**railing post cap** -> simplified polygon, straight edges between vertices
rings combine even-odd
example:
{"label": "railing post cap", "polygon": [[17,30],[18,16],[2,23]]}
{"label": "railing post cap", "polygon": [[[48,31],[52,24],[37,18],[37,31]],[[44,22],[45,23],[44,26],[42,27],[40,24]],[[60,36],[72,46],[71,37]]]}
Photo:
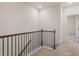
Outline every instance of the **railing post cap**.
{"label": "railing post cap", "polygon": [[40,30],[43,31],[43,29]]}
{"label": "railing post cap", "polygon": [[56,30],[57,29],[54,29],[54,33]]}

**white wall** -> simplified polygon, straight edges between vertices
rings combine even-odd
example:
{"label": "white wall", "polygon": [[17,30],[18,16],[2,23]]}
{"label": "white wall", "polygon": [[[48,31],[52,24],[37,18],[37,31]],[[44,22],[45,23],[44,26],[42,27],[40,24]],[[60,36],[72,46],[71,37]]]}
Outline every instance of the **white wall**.
{"label": "white wall", "polygon": [[24,3],[15,3],[9,2],[11,3],[0,3],[0,35],[9,34],[17,33],[29,31],[34,31],[39,29],[38,22],[38,21],[39,15],[38,17],[39,13],[37,9],[36,11],[36,9],[29,6]]}
{"label": "white wall", "polygon": [[[61,38],[64,40],[66,40],[67,32],[67,16],[72,15],[79,14],[79,5],[72,6],[68,7],[65,7],[60,9],[60,6],[56,6],[45,9],[40,11],[40,14],[39,11],[34,8],[33,8],[29,6],[25,4],[27,3],[0,3],[0,35],[9,34],[17,33],[22,32],[35,31],[41,29],[48,30],[52,30],[56,29],[56,42],[59,42]],[[61,35],[60,33],[61,30]],[[62,35],[61,37],[59,36]],[[61,17],[61,21],[60,19]]]}
{"label": "white wall", "polygon": [[[59,6],[51,7],[51,8],[47,8],[47,9],[41,10],[41,11],[37,10],[34,8],[31,7],[32,7],[25,4],[25,3],[0,3],[0,35],[7,35],[7,34],[20,33],[21,32],[35,31],[40,29],[44,29],[44,30],[52,30],[53,31],[54,29],[56,29],[56,40],[57,40],[56,42],[58,42],[60,40],[60,9]],[[40,46],[40,41],[39,44],[38,43],[35,43],[36,40],[38,40],[37,42],[39,41],[40,38],[37,36],[40,35],[40,34],[37,35],[36,34],[33,34],[32,36],[34,40],[34,42],[31,42],[35,44],[35,46],[33,45],[34,48],[36,45]],[[44,36],[47,37],[48,39],[45,38],[47,40],[49,39],[50,41],[52,40],[50,40],[51,39],[51,37],[53,38],[52,36],[54,35],[52,34],[52,36],[51,36],[51,33],[45,35],[49,35],[49,36]],[[6,52],[7,48],[5,47],[5,56],[7,52]],[[0,44],[0,46],[2,46],[2,41],[0,41],[1,42]],[[5,40],[5,46],[6,46],[6,43],[7,41]],[[2,47],[0,48],[1,49],[0,52],[2,52]],[[53,42],[50,43],[53,45]],[[34,37],[33,35],[35,35]],[[50,35],[51,37],[49,37]],[[17,52],[17,54],[19,53]],[[0,53],[1,56],[1,53]],[[37,38],[39,38],[37,39]],[[15,42],[14,43],[15,44]],[[39,13],[40,12],[40,13]],[[36,37],[36,38],[35,37]],[[18,42],[18,41],[17,41]],[[24,42],[24,41],[23,41]],[[48,41],[47,41],[48,42]],[[11,43],[11,42],[10,42]],[[15,47],[15,46],[14,46]],[[9,47],[10,48],[10,47]],[[14,51],[15,51],[15,50]]]}
{"label": "white wall", "polygon": [[[60,39],[60,7],[59,6],[55,6],[55,7],[48,8],[41,11],[40,12],[40,28],[46,30],[52,30],[52,32],[55,28],[56,30],[56,38],[57,42],[56,40],[57,43]],[[52,34],[52,36],[53,36],[53,35]]]}
{"label": "white wall", "polygon": [[[37,9],[36,11],[36,9],[29,6],[24,3],[15,3],[9,2],[11,3],[0,3],[0,35],[3,35],[12,34],[24,32],[33,31],[39,30],[39,23],[38,18],[39,20],[39,13]],[[7,55],[7,40],[5,37],[5,45],[4,43],[5,47],[5,52],[4,50],[5,53],[3,54]],[[39,36],[39,34],[34,35],[36,36],[36,38],[32,35],[33,39],[35,38],[35,39],[34,42],[31,43],[35,43],[36,39],[39,40],[41,38],[37,37]],[[3,55],[1,54],[2,52],[2,41],[0,38],[0,55]],[[9,54],[11,55],[10,51],[11,53],[11,39],[8,40],[10,40],[9,43]],[[13,49],[15,46],[15,39],[13,39],[13,46],[14,44]],[[18,49],[16,53],[18,54]],[[13,52],[13,56],[14,54],[16,52]],[[16,45],[18,48],[18,44]],[[20,39],[19,39],[20,41],[22,40]],[[15,51],[15,49],[12,50]],[[24,39],[23,42],[24,44]],[[18,38],[17,41],[18,42]],[[37,46],[37,43],[36,44]]]}
{"label": "white wall", "polygon": [[62,28],[62,40],[66,40],[67,38],[67,16],[72,15],[74,15],[79,14],[79,5],[72,5],[74,6],[67,7],[63,7],[62,10],[62,19],[61,20],[62,26],[61,30]]}

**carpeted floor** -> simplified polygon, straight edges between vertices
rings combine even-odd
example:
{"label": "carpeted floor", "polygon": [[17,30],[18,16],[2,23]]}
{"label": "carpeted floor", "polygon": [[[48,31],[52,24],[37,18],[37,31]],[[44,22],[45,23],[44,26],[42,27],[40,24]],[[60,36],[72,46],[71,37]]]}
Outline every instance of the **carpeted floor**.
{"label": "carpeted floor", "polygon": [[64,41],[62,42],[61,43],[56,49],[57,50],[49,49],[50,48],[43,47],[31,55],[34,56],[79,56],[79,43],[69,42]]}

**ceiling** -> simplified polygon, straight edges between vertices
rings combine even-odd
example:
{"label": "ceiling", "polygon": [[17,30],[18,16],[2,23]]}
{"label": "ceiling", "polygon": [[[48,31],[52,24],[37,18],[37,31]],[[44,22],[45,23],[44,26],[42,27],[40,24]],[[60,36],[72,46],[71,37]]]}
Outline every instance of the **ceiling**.
{"label": "ceiling", "polygon": [[[30,6],[40,10],[45,9],[50,7],[63,5],[65,7],[76,5],[79,5],[79,2],[73,2],[70,4],[67,2],[26,2],[26,4]],[[38,7],[41,6],[41,8]]]}
{"label": "ceiling", "polygon": [[[61,2],[26,2],[27,4],[37,9],[43,9],[53,6],[57,6],[61,4]],[[41,8],[38,7],[41,6]]]}
{"label": "ceiling", "polygon": [[79,5],[79,2],[73,2],[70,4],[66,2],[66,3],[61,4],[64,6],[62,7],[65,7],[75,6]]}

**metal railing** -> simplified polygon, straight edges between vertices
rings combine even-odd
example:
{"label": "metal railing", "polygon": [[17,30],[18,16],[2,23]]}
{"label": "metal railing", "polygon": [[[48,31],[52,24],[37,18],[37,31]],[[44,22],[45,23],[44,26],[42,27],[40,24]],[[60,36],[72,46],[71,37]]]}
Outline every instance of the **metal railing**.
{"label": "metal railing", "polygon": [[22,55],[22,54],[27,47],[28,45],[29,47],[29,45],[31,41],[31,39],[26,45],[19,55],[19,56]]}
{"label": "metal railing", "polygon": [[[56,49],[56,46],[55,46],[55,30],[54,31],[46,31],[42,29],[41,31],[33,31],[34,32],[18,33],[19,34],[3,35],[3,36],[0,36],[0,42],[1,42],[1,45],[0,46],[1,46],[1,51],[2,51],[2,53],[0,52],[0,55],[2,55],[2,56],[22,56],[22,55],[24,56],[24,55],[30,55],[32,52],[34,48],[38,48],[39,46],[44,46],[44,40],[43,40],[43,36],[44,34],[42,33],[47,32],[47,33],[54,33],[54,39],[52,39],[53,40],[53,44],[52,45],[53,46],[53,49]],[[36,47],[36,45],[38,46]],[[39,37],[39,36],[41,36]],[[40,43],[38,44],[38,43]],[[38,37],[37,36],[38,36]],[[37,38],[36,38],[37,37]],[[37,43],[37,44],[36,43]]]}
{"label": "metal railing", "polygon": [[[44,44],[44,41],[46,41],[46,39],[43,38],[46,37],[47,39],[47,40],[46,44],[52,44],[50,45],[51,47],[52,48],[55,50],[56,48],[56,43],[55,39],[56,41],[55,37],[56,33],[55,29],[52,31],[45,30],[41,29],[41,46],[45,45]],[[51,36],[50,35],[44,36],[44,33],[47,34],[45,33],[50,34],[51,32]],[[51,42],[52,43],[48,42],[50,38],[47,37],[52,37],[54,38],[51,38],[50,42],[51,40]],[[52,34],[53,34],[53,35],[52,36]]]}

